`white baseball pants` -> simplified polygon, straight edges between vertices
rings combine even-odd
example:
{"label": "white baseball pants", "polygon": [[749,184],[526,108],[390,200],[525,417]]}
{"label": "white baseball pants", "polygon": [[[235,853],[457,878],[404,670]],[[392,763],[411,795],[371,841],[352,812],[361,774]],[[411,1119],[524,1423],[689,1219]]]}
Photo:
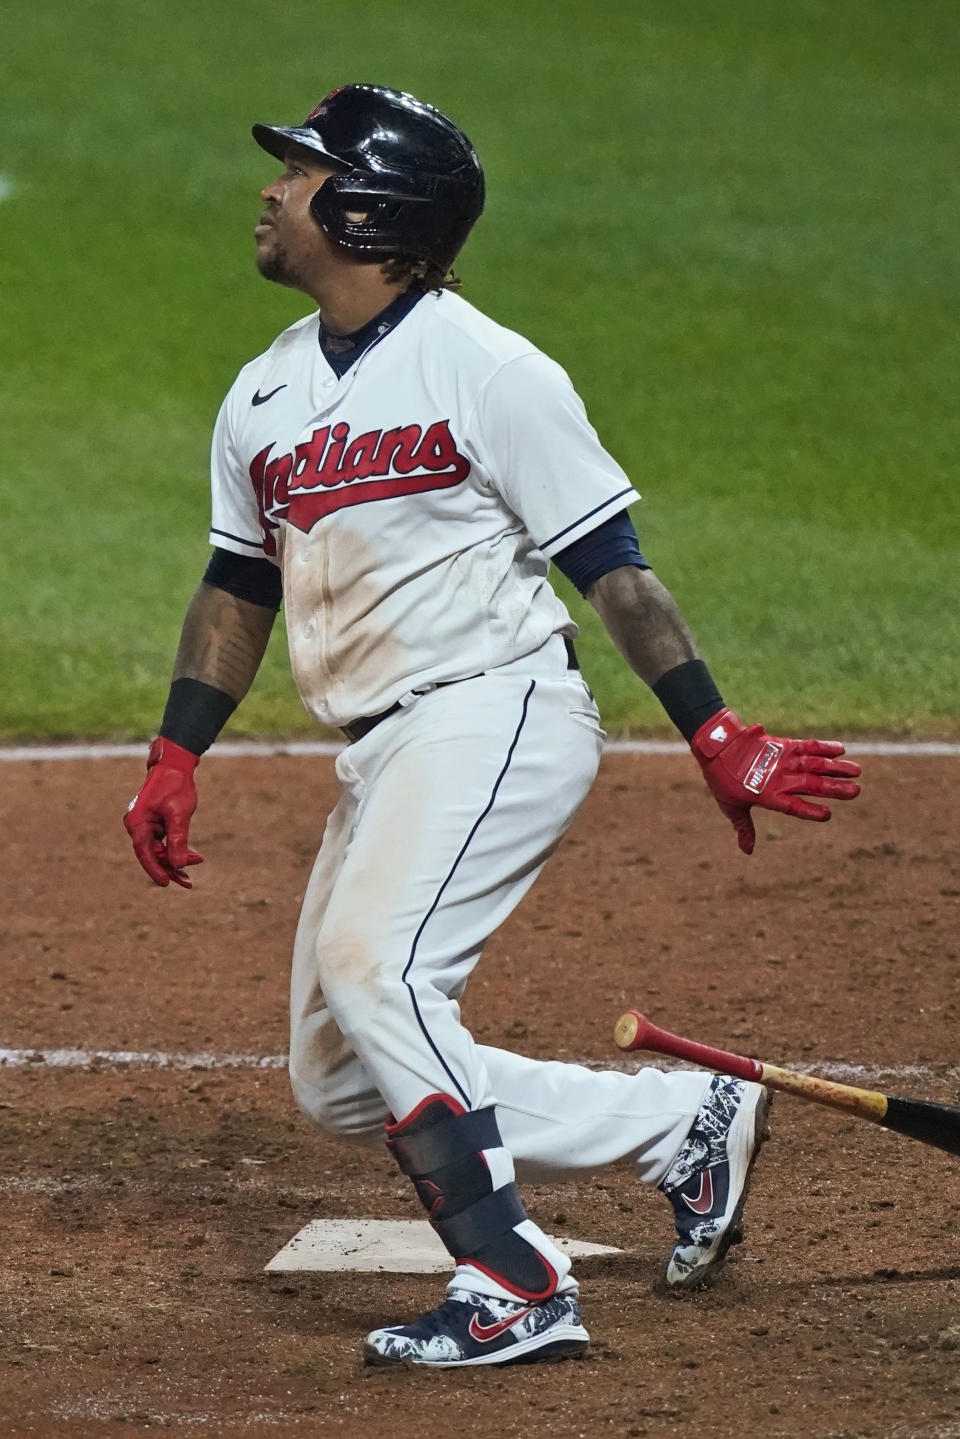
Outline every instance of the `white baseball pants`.
{"label": "white baseball pants", "polygon": [[[341,752],[335,764],[342,797],[330,817],[305,895],[293,953],[290,1076],[297,1101],[307,1117],[328,1133],[380,1147],[388,1117],[404,1118],[430,1094],[448,1094],[469,1110],[495,1105],[504,1150],[488,1153],[495,1186],[519,1179],[588,1172],[613,1161],[632,1161],[644,1182],[659,1183],[682,1145],[711,1077],[694,1072],[596,1072],[575,1064],[537,1061],[476,1043],[460,1021],[459,998],[489,936],[520,902],[578,810],[596,774],[603,738],[595,705],[579,673],[568,669],[563,641],[555,635],[538,653],[501,669],[430,692]],[[569,1260],[528,1220],[537,1244],[564,1277]]]}

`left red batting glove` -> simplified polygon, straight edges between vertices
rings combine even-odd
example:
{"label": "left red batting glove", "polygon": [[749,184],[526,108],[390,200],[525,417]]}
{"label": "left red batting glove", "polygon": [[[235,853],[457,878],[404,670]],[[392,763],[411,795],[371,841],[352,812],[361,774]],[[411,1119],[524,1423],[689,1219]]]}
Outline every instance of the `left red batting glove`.
{"label": "left red batting glove", "polygon": [[203,856],[188,847],[188,826],[197,804],[194,771],[198,762],[198,756],[165,738],[157,737],[151,745],[147,762],[147,778],[127,809],[123,822],[132,839],[134,851],[140,864],[155,884],[166,888],[171,881],[187,889],[193,888],[185,867],[203,862]]}
{"label": "left red batting glove", "polygon": [[752,805],[823,823],[831,817],[828,805],[811,803],[801,795],[833,800],[851,800],[859,794],[860,786],[852,781],[861,773],[859,764],[838,758],[845,752],[842,742],[807,739],[786,739],[768,736],[761,725],[746,726],[735,712],[725,708],[700,727],[694,735],[690,747],[720,808],[736,829],[740,849],[747,854],[753,853],[756,835],[750,812]]}

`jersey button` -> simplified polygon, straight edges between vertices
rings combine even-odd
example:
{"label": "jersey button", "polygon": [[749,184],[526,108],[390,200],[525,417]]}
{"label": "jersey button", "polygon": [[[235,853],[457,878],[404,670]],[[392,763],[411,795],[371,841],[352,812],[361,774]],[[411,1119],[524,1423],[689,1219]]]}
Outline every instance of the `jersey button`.
{"label": "jersey button", "polygon": [[322,382],[325,389],[333,388],[335,384],[335,380],[332,378],[328,378]]}

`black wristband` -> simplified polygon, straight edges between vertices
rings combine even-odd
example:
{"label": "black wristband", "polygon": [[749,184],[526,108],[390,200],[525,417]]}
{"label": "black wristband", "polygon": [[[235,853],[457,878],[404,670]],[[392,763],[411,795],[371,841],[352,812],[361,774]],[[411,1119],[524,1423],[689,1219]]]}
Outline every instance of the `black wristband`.
{"label": "black wristband", "polygon": [[724,702],[704,661],[695,658],[668,670],[652,687],[653,692],[662,705],[671,720],[689,743],[698,729],[715,714],[724,708]]}
{"label": "black wristband", "polygon": [[237,705],[237,701],[225,692],[203,682],[190,678],[179,678],[172,682],[159,734],[200,757],[211,746]]}

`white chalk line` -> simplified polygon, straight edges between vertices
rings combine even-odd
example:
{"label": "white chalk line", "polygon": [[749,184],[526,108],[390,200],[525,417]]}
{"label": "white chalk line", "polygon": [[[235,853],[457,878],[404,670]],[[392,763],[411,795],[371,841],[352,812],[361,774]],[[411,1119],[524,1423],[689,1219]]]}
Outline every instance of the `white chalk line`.
{"label": "white chalk line", "polygon": [[[73,1069],[92,1072],[104,1070],[149,1070],[200,1071],[223,1070],[282,1070],[287,1068],[288,1055],[217,1054],[212,1052],[182,1053],[160,1051],[0,1048],[0,1068],[53,1069]],[[897,1065],[863,1064],[840,1060],[798,1061],[784,1065],[800,1073],[812,1073],[842,1082],[904,1080],[922,1083],[946,1079],[960,1079],[960,1068],[945,1064],[932,1066],[915,1064]],[[647,1056],[643,1060],[613,1055],[609,1060],[577,1059],[569,1061],[594,1070],[611,1069],[631,1073],[644,1066],[666,1070],[691,1067],[669,1060]]]}
{"label": "white chalk line", "polygon": [[[0,746],[0,763],[28,763],[109,759],[144,759],[147,747],[146,742],[115,744],[84,744]],[[346,745],[336,741],[229,741],[211,748],[206,757],[217,759],[292,757],[335,757]],[[850,756],[940,757],[953,758],[960,757],[960,741],[851,741],[844,746]],[[647,739],[607,740],[604,747],[605,754],[689,755],[689,747],[682,741]]]}
{"label": "white chalk line", "polygon": [[286,1068],[287,1055],[214,1054],[209,1052],[189,1053],[171,1053],[160,1051],[56,1049],[28,1049],[0,1048],[0,1067],[42,1067],[76,1069],[120,1068],[194,1070],[229,1069],[271,1069]]}

